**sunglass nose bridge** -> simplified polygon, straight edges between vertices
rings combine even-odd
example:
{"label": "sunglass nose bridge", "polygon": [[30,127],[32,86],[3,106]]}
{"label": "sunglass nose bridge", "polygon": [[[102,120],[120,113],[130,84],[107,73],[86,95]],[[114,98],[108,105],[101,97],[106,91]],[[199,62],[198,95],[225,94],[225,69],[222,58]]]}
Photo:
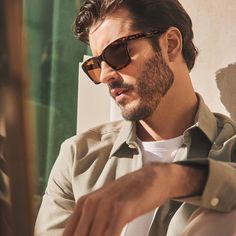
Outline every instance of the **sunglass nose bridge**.
{"label": "sunglass nose bridge", "polygon": [[105,61],[104,56],[102,53],[101,55],[97,57],[97,61],[100,67],[101,67],[102,60],[103,61]]}

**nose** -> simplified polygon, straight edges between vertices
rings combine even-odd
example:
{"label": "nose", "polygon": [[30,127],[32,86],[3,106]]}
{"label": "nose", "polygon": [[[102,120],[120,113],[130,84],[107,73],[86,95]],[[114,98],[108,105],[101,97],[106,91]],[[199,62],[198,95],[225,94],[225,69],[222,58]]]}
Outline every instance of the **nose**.
{"label": "nose", "polygon": [[112,82],[110,81],[116,80],[114,79],[118,78],[117,73],[117,71],[116,71],[109,66],[106,62],[102,61],[101,64],[101,65],[100,82],[103,83],[108,84]]}

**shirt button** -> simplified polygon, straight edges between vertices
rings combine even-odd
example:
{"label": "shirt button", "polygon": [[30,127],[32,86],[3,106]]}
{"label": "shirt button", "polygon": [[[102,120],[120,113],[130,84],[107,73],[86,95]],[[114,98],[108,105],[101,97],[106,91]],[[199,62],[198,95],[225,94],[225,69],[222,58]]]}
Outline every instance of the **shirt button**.
{"label": "shirt button", "polygon": [[214,207],[218,205],[219,203],[219,198],[213,198],[211,201],[211,205]]}
{"label": "shirt button", "polygon": [[129,148],[134,149],[136,149],[136,146],[133,144],[129,144],[129,146],[128,144]]}

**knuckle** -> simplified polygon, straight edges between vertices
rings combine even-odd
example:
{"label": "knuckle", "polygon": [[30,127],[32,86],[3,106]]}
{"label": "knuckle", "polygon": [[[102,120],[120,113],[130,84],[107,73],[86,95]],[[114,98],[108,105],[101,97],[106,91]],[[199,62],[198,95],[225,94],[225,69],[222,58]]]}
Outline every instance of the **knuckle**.
{"label": "knuckle", "polygon": [[85,199],[84,206],[87,210],[91,210],[89,209],[93,208],[94,204],[95,206],[96,200],[95,198],[90,196],[91,197],[88,197]]}
{"label": "knuckle", "polygon": [[85,200],[87,197],[85,194],[84,196],[80,197],[77,201],[77,205],[80,204],[82,204]]}
{"label": "knuckle", "polygon": [[76,206],[77,209],[86,209],[86,211],[88,211],[92,210],[96,202],[96,199],[91,195],[87,195],[83,196],[77,201]]}

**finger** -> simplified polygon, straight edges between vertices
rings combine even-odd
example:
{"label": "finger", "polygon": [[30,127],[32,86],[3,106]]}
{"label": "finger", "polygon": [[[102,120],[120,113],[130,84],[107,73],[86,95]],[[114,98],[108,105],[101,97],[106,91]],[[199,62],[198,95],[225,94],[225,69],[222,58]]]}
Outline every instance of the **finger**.
{"label": "finger", "polygon": [[72,236],[74,233],[76,229],[77,223],[79,222],[82,212],[84,202],[86,198],[85,197],[81,197],[76,204],[74,211],[71,216],[70,216],[66,225],[65,232],[64,230],[63,236]]}
{"label": "finger", "polygon": [[92,223],[93,225],[94,215],[96,214],[96,210],[98,201],[96,197],[91,196],[84,200],[84,202],[83,207],[79,221],[77,223],[76,230],[75,228],[74,235],[79,236],[88,236],[91,228]]}
{"label": "finger", "polygon": [[110,203],[108,202],[106,197],[99,202],[99,206],[97,206],[97,211],[96,211],[93,223],[91,226],[91,229],[89,235],[92,236],[96,235],[97,236],[104,236],[104,235],[109,224],[109,221],[112,216],[112,203]]}
{"label": "finger", "polygon": [[104,236],[120,236],[121,233],[124,227],[130,220],[131,214],[130,210],[128,206],[122,203],[118,203],[120,204],[116,204],[113,214],[111,218]]}

